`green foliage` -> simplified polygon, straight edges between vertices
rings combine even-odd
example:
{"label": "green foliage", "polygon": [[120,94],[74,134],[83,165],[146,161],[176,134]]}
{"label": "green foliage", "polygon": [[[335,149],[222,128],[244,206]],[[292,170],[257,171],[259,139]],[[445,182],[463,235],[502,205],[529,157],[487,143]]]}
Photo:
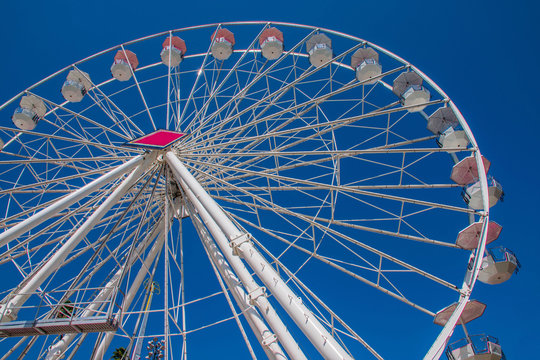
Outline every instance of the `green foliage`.
{"label": "green foliage", "polygon": [[112,355],[111,360],[121,360],[127,358],[127,355],[126,350],[124,347],[120,347],[116,349],[115,349]]}
{"label": "green foliage", "polygon": [[57,316],[57,318],[70,318],[72,315],[74,310],[74,306],[69,304],[73,303],[69,300],[67,300],[64,302],[64,306],[63,304],[58,311]]}

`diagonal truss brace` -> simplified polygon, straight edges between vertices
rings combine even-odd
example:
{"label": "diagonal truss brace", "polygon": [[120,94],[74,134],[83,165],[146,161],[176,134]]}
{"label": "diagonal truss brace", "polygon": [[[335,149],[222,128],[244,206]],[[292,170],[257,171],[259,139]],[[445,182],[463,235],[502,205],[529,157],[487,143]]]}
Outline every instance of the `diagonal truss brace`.
{"label": "diagonal truss brace", "polygon": [[0,247],[4,246],[14,239],[27,232],[58,213],[84,198],[93,192],[109,183],[142,163],[144,159],[144,155],[139,155],[89,183],[76,191],[60,199],[47,207],[21,222],[17,224],[0,234]]}
{"label": "diagonal truss brace", "polygon": [[[138,292],[141,285],[146,277],[153,262],[161,251],[163,247],[165,236],[165,230],[163,230],[164,218],[155,226],[155,227],[148,239],[150,241],[155,238],[153,245],[148,253],[137,274],[131,284],[123,301],[120,311],[115,314],[115,321],[122,322],[122,310],[125,311],[130,307]],[[95,350],[92,359],[97,360],[104,359],[107,349],[116,334],[113,332],[107,332]],[[138,255],[132,257],[133,261],[137,260]],[[144,249],[140,253],[137,249],[136,254],[140,254]]]}
{"label": "diagonal truss brace", "polygon": [[156,153],[150,153],[144,157],[144,161],[129,175],[125,178],[115,190],[109,196],[94,212],[54,254],[46,263],[29,276],[28,282],[14,293],[7,296],[0,308],[0,322],[12,321],[16,319],[20,309],[28,299],[41,285],[50,276],[59,268],[67,257],[86,236],[102,218],[123,196],[133,184],[137,181],[139,177],[154,161],[156,157]]}
{"label": "diagonal truss brace", "polygon": [[[209,231],[225,239],[223,233],[219,234],[220,231],[216,224],[211,219],[208,213],[200,214],[200,216],[208,226],[208,231],[192,206],[192,204],[188,203],[192,221],[197,231],[202,242],[210,257],[240,308],[257,339],[263,345],[263,349],[270,360],[283,360],[287,358],[277,341],[268,341],[268,339],[275,339],[276,335],[271,332],[266,325],[259,312],[250,305],[257,306],[268,300],[259,297],[253,298],[251,294],[262,288],[259,287],[247,294],[241,283],[210,236]],[[246,276],[251,276],[247,271]],[[266,312],[262,311],[263,315]],[[272,314],[276,313],[273,310]]]}
{"label": "diagonal truss brace", "polygon": [[[283,280],[266,259],[253,245],[252,241],[244,241],[236,247],[237,254],[249,265],[280,304],[319,352],[325,359],[346,360],[353,360],[351,356],[319,321],[313,313],[308,309]],[[181,181],[184,190],[188,189],[187,194],[190,201],[196,205],[200,202],[200,208],[207,211],[229,240],[237,239],[244,234],[229,218],[220,206],[216,203],[187,169],[173,152],[169,151],[164,157],[177,180]]]}
{"label": "diagonal truss brace", "polygon": [[[154,238],[159,235],[155,244],[143,263],[143,265],[139,271],[143,273],[142,277],[146,276],[146,271],[155,258],[163,243],[163,236],[161,232],[162,228],[162,221],[154,229],[147,238],[140,242],[135,250],[135,254],[128,259],[116,272],[104,287],[80,315],[80,317],[92,316],[103,304],[107,300],[114,294],[115,289],[119,287],[123,273],[130,268],[136,261],[139,256],[141,256]],[[70,333],[63,336],[48,349],[48,353],[45,360],[55,360],[60,359],[67,349],[69,345],[75,338],[79,334],[75,333]],[[134,288],[136,292],[142,282],[142,278],[139,282],[135,281],[130,289]],[[115,319],[118,322],[118,313]]]}

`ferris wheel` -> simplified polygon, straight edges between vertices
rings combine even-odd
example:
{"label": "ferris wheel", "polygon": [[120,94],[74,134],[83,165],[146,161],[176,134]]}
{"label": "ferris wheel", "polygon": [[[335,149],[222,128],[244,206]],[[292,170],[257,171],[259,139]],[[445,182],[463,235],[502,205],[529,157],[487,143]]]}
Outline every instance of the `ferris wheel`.
{"label": "ferris wheel", "polygon": [[[497,338],[470,335],[465,324],[481,316],[486,305],[470,295],[477,280],[490,284],[503,282],[519,269],[519,261],[509,249],[485,247],[499,236],[501,226],[489,218],[489,209],[504,197],[500,183],[487,175],[490,163],[480,152],[468,124],[450,98],[424,73],[392,52],[357,37],[322,28],[288,23],[236,22],[181,28],[137,39],[97,53],[47,77],[0,106],[0,194],[4,212],[0,232],[2,282],[0,308],[0,359],[110,358],[113,352],[131,359],[158,357],[158,353],[146,354],[144,344],[157,343],[164,359],[208,358],[223,353],[225,358],[314,359],[392,358],[392,347],[402,347],[406,358],[438,359],[445,351],[448,359],[479,359],[485,353],[504,358]],[[457,325],[463,326],[464,340],[448,346]],[[409,331],[411,323],[419,330],[416,336]]]}

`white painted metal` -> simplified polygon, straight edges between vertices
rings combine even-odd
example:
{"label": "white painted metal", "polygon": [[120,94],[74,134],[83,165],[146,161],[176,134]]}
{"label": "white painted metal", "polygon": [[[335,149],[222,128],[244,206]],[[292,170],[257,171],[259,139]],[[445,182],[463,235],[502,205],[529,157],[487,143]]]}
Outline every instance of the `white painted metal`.
{"label": "white painted metal", "polygon": [[[105,301],[109,300],[110,297],[113,292],[118,286],[123,272],[131,267],[136,259],[136,257],[132,257],[131,261],[129,260],[122,266],[117,271],[98,294],[95,298],[78,317],[82,318],[91,316],[103,306]],[[70,334],[65,334],[54,344],[48,349],[48,353],[44,360],[56,360],[62,357],[70,344],[78,334],[76,333],[68,333]],[[139,256],[144,250],[148,244],[148,242],[143,242],[138,245],[134,255]]]}
{"label": "white painted metal", "polygon": [[275,60],[279,58],[283,52],[283,43],[275,38],[276,37],[269,37],[268,39],[264,41],[261,45],[261,51],[264,57],[269,60]]}
{"label": "white painted metal", "polygon": [[132,360],[139,360],[141,356],[141,352],[146,331],[147,324],[149,312],[153,297],[155,292],[157,292],[159,288],[156,282],[152,281],[149,285],[148,294],[148,299],[145,306],[144,312],[143,319],[141,323],[137,340],[133,351]]}
{"label": "white painted metal", "polygon": [[[214,273],[222,290],[223,294],[226,299],[230,309],[232,313],[236,323],[240,331],[252,360],[257,360],[257,357],[246,332],[244,326],[229,294],[229,291],[218,270],[215,265],[209,257]],[[270,341],[273,343],[277,341],[277,336],[273,335]],[[270,352],[266,349],[266,345],[263,340],[261,343],[267,352]],[[274,355],[266,353],[270,360]]]}
{"label": "white painted metal", "polygon": [[[475,256],[472,269],[466,278],[462,286],[461,295],[457,306],[441,332],[425,356],[423,360],[435,360],[440,358],[457,323],[469,300],[472,290],[477,279],[481,266],[481,257]],[[479,179],[483,192],[483,206],[484,212],[481,220],[483,224],[480,238],[476,254],[484,254],[488,235],[489,217],[489,209],[488,182],[481,153],[477,150],[475,153],[479,175]],[[454,105],[450,101],[450,105],[455,112],[463,128],[467,130],[471,137],[470,140],[475,147],[476,143],[464,119],[461,114]]]}
{"label": "white painted metal", "polygon": [[[163,220],[157,224],[153,232],[149,237],[149,241],[153,239],[158,234],[156,239],[153,245],[133,281],[122,303],[121,309],[126,310],[128,309],[135,298],[143,281],[147,276],[152,264],[162,249],[165,238],[163,228]],[[115,334],[112,332],[107,332],[99,344],[93,356],[92,360],[102,360]],[[119,311],[115,316],[115,320],[121,322],[122,320],[122,311]]]}
{"label": "white painted metal", "polygon": [[152,153],[145,156],[143,163],[134,170],[111,194],[62,246],[47,262],[34,273],[22,288],[17,290],[17,293],[7,295],[7,301],[0,307],[0,313],[2,317],[0,321],[4,322],[15,320],[21,307],[26,301],[56,269],[60,267],[62,263],[71,252],[85,237],[95,225],[138,179],[140,175],[144,172],[155,159],[156,154]]}
{"label": "white painted metal", "polygon": [[475,350],[474,344],[470,340],[463,346],[458,348],[451,351],[452,360],[500,360],[502,357],[502,352],[501,347],[498,343],[493,342],[486,338],[481,340],[485,344],[477,344],[477,346],[480,345],[481,349]]}
{"label": "white painted metal", "polygon": [[168,40],[168,46],[164,48],[161,53],[162,63],[168,67],[167,72],[167,92],[166,125],[166,129],[169,129],[170,116],[171,104],[171,68],[178,66],[182,59],[182,55],[181,51],[177,49],[172,46],[172,33],[169,33]]}
{"label": "white painted metal", "polygon": [[163,270],[165,275],[163,279],[164,296],[163,297],[164,303],[163,312],[164,322],[163,341],[165,345],[163,351],[164,359],[169,360],[170,336],[170,329],[169,318],[170,314],[169,297],[169,277],[168,273],[170,268],[169,266],[170,262],[169,249],[169,231],[171,218],[170,211],[171,204],[168,197],[164,198],[165,208],[164,214],[165,216],[165,221],[164,226],[166,231],[164,231],[164,243],[163,250],[164,254],[163,259]]}
{"label": "white painted metal", "polygon": [[333,55],[332,44],[331,39],[324,34],[318,34],[313,36],[306,41],[306,50],[309,55],[309,60],[311,64],[315,67],[320,67],[326,65],[332,59]]}
{"label": "white painted metal", "polygon": [[176,177],[184,181],[186,186],[195,194],[190,200],[198,199],[228,238],[233,249],[246,261],[276,298],[302,331],[321,354],[328,359],[353,359],[349,355],[303,303],[280,277],[270,264],[258,251],[253,245],[249,238],[249,234],[242,233],[227,216],[219,206],[206,192],[198,182],[189,172],[173,152],[168,152],[165,156],[167,161]]}
{"label": "white painted metal", "polygon": [[21,98],[20,104],[20,108],[16,109],[12,117],[12,121],[19,129],[24,130],[33,130],[36,126],[39,120],[44,117],[47,110],[42,100],[33,95],[26,95]]}
{"label": "white painted metal", "polygon": [[459,130],[455,130],[450,127],[444,133],[440,135],[439,140],[440,145],[443,149],[452,148],[465,148],[469,145],[469,140],[465,131]]}
{"label": "white painted metal", "polygon": [[111,67],[111,72],[113,77],[119,81],[126,81],[130,80],[132,76],[131,67],[127,61],[123,60],[116,60]]}
{"label": "white painted metal", "polygon": [[501,261],[499,260],[495,260],[489,252],[488,255],[483,258],[482,262],[482,266],[479,273],[478,280],[485,283],[493,285],[502,283],[510,279],[510,278],[516,269],[518,265],[517,259],[513,254],[509,253],[505,253],[505,260]]}
{"label": "white painted metal", "polygon": [[[285,59],[287,55],[293,54],[301,45],[304,42],[316,31],[314,30],[309,34],[297,44],[282,57],[276,61],[270,66],[266,69],[260,73],[248,84],[242,87],[242,89],[229,100],[220,108],[211,115],[206,118],[202,123],[203,126],[208,122],[212,120],[216,117],[230,105],[234,102],[242,98],[249,90],[252,87],[259,81],[263,79],[271,70],[275,68]],[[184,128],[188,131],[193,124],[193,120]],[[206,53],[202,64],[204,68],[208,55],[208,53]],[[189,96],[188,101],[192,98],[195,85]],[[231,120],[229,117],[226,121],[232,121],[237,116],[233,116]],[[184,117],[186,108],[185,108],[182,114],[181,119]],[[195,84],[196,86],[199,78],[199,73]],[[198,137],[194,137],[193,141],[196,141]],[[243,111],[238,114],[238,116],[242,115]],[[264,101],[267,99],[263,99],[260,101]]]}
{"label": "white painted metal", "polygon": [[[213,102],[215,98],[219,93],[222,88],[230,77],[235,75],[238,68],[241,65],[242,61],[250,52],[255,46],[258,41],[258,37],[262,34],[263,30],[254,38],[254,39],[251,43],[247,49],[240,57],[233,66],[227,73],[218,85],[211,89],[211,93],[204,105],[198,110],[195,116],[191,119],[190,124],[192,124],[197,120],[203,118],[205,123],[211,119],[206,118],[205,120],[205,115],[208,108]],[[212,49],[220,43],[219,41],[217,42],[213,42]],[[223,38],[219,38],[222,40],[226,43],[229,43]],[[189,129],[189,124],[186,128],[186,130]]]}
{"label": "white painted metal", "polygon": [[[213,241],[198,216],[193,214],[191,218],[197,229],[201,240],[214,265],[215,265],[233,296],[240,309],[269,359],[286,359],[285,355],[277,341],[264,342],[269,339],[273,339],[275,335],[267,327],[259,312],[250,305],[250,295],[244,289],[240,281],[236,276],[224,258],[224,256]],[[214,224],[205,210],[200,215],[205,217],[209,228],[212,228],[216,235],[224,237],[215,223]],[[193,207],[190,211],[195,214],[195,210]]]}
{"label": "white painted metal", "polygon": [[[234,273],[225,267],[224,272],[225,278],[230,277],[231,282],[235,283],[235,278],[234,274],[237,274],[241,281],[247,292],[248,300],[251,304],[257,306],[260,312],[277,336],[280,342],[291,359],[300,360],[307,359],[287,328],[284,324],[267,298],[263,288],[253,279],[250,272],[244,265],[240,258],[235,255],[223,231],[192,191],[191,188],[184,184],[181,178],[179,180],[187,195],[219,247],[221,253],[214,246],[209,249],[217,257],[224,256],[234,271]],[[258,327],[258,331],[265,338],[272,335],[265,332],[263,325],[256,318],[253,314],[249,314],[254,323]],[[241,302],[237,304],[242,307],[244,301],[242,296],[240,296]],[[239,289],[239,295],[242,295]],[[260,296],[254,296],[256,294]]]}
{"label": "white painted metal", "polygon": [[82,83],[77,82],[73,80],[67,80],[62,87],[61,93],[65,99],[71,102],[81,102],[86,92],[86,91]]}
{"label": "white painted metal", "polygon": [[182,60],[182,52],[178,49],[173,46],[168,46],[164,48],[163,49],[160,55],[162,60],[162,63],[167,66],[170,65],[169,67],[175,67],[179,65]]}
{"label": "white painted metal", "polygon": [[377,83],[377,78],[382,72],[382,66],[378,63],[371,59],[367,59],[360,63],[356,69],[356,77],[358,81],[363,82],[367,85],[371,85]]}
{"label": "white painted metal", "polygon": [[27,109],[21,108],[17,108],[12,117],[13,122],[19,129],[24,130],[33,130],[36,126],[39,120],[38,116],[32,111]]}
{"label": "white painted metal", "polygon": [[61,91],[63,96],[67,101],[74,102],[80,102],[83,98],[92,85],[89,74],[83,72],[78,69],[74,69],[69,72],[67,78],[62,87]]}
{"label": "white painted metal", "polygon": [[436,135],[443,132],[450,127],[455,128],[459,123],[458,119],[450,107],[439,107],[433,114],[427,118],[427,129]]}
{"label": "white painted metal", "polygon": [[21,98],[20,104],[21,108],[27,109],[30,110],[36,114],[39,118],[43,118],[45,115],[47,111],[47,109],[44,103],[41,99],[34,95],[26,95]]}
{"label": "white painted metal", "polygon": [[[144,105],[150,121],[155,132],[156,129],[157,130],[155,123],[149,108],[145,97],[140,86],[140,84],[137,78],[137,76],[131,64],[129,64],[128,69],[130,71],[130,75],[128,79],[129,79],[132,75],[134,80],[140,96],[142,101]],[[129,59],[125,49],[123,45],[121,45],[121,50],[123,51],[125,59]]]}
{"label": "white painted metal", "polygon": [[421,86],[420,87],[410,86],[402,95],[402,101],[403,105],[409,107],[407,111],[414,112],[418,112],[423,110],[426,106],[430,99],[430,94],[428,90]]}
{"label": "white painted metal", "polygon": [[35,214],[0,234],[0,247],[6,245],[12,240],[37,226],[51,217],[87,196],[93,192],[109,183],[142,163],[145,157],[141,155],[136,157],[105,174],[95,180],[62,198]]}
{"label": "white painted metal", "polygon": [[[468,204],[470,208],[479,210],[483,209],[483,194],[481,184],[479,181],[466,187],[465,191],[468,199]],[[498,203],[501,198],[503,193],[502,188],[500,184],[494,180],[491,180],[488,187],[489,206],[492,207]]]}
{"label": "white painted metal", "polygon": [[231,43],[223,38],[217,38],[219,39],[215,39],[212,45],[212,55],[217,59],[222,61],[226,60],[231,56],[233,51],[233,47]]}
{"label": "white painted metal", "polygon": [[[460,124],[464,130],[463,134],[464,134],[466,138],[471,139],[471,145],[470,149],[473,153],[477,151],[477,146],[467,125],[465,121],[459,112],[444,93],[441,89],[436,86],[429,78],[420,72],[412,66],[410,66],[412,70],[419,74],[430,87],[430,89],[436,89],[434,90],[444,98],[441,102],[448,103],[449,107],[459,115],[459,120]],[[212,154],[207,154],[199,153],[206,160],[203,156],[207,156],[212,160],[209,162],[213,162],[215,157],[215,164],[208,165],[208,169],[219,169],[220,156],[226,157],[235,156],[232,152],[223,151],[218,148],[220,147],[212,147]],[[471,273],[461,290],[461,293],[465,295],[461,298],[460,303],[467,302],[466,296],[468,292],[472,289],[472,284],[474,284],[474,273]],[[208,146],[210,148],[209,144],[215,144],[216,139],[219,144],[220,137],[224,133],[219,133],[217,134],[211,134],[212,138],[206,143],[201,142],[197,144],[198,139],[191,144],[194,146],[201,146],[199,145]],[[383,54],[384,54],[406,65],[410,65],[404,60],[391,53],[372,44],[367,45],[372,46]],[[362,40],[352,36],[329,30],[324,29],[325,32],[342,37],[342,38],[354,40],[359,42],[364,40]],[[119,147],[115,147],[111,144],[100,144],[104,150],[106,148],[111,150],[110,154],[114,154],[118,151],[119,152],[124,151]],[[308,102],[312,102],[314,106],[318,101],[324,102],[327,99],[323,97],[320,99],[314,98],[306,101],[305,103],[301,103],[295,104],[294,108],[300,108]],[[223,114],[228,110],[228,105],[224,106],[214,113],[207,117],[205,115],[205,120],[209,118],[222,116],[218,114]],[[276,23],[276,25],[281,25],[289,27],[294,27],[300,29],[316,30],[312,27],[294,24]],[[10,140],[8,137],[8,145],[14,143],[18,144],[17,140],[22,133],[23,135],[22,139],[27,132],[14,133]],[[131,120],[126,117],[123,121],[125,120],[126,124],[130,124],[126,128],[126,134],[132,134],[132,128],[136,128],[136,124],[130,122]],[[270,133],[261,135],[258,140],[270,139],[274,136],[285,136],[285,134],[281,134],[278,132],[274,133]],[[163,33],[157,34],[151,36],[135,40],[130,43],[137,43],[144,40],[162,36],[170,34],[170,32]],[[483,208],[478,211],[476,216],[480,216],[480,223],[487,221],[483,216],[487,216],[487,208]],[[218,24],[213,24],[209,25],[192,27],[184,29],[180,29],[180,31],[184,31],[198,29],[202,29],[214,27]],[[231,103],[242,99],[244,94],[242,90],[230,98]],[[41,137],[49,139],[55,139],[56,135],[44,132],[34,135]],[[441,344],[445,343],[448,338],[439,337],[433,346],[435,348],[439,347]],[[113,50],[114,49],[109,49],[97,54],[92,56],[77,63],[81,63],[89,60]],[[88,144],[93,142],[86,139],[78,138],[73,140],[73,142],[79,144]],[[47,78],[33,86],[29,90],[34,87],[39,85],[59,74],[61,71],[60,71]],[[271,114],[266,115],[268,116],[263,116],[259,119],[255,118],[254,122],[265,121],[271,118]],[[441,334],[441,335],[446,334],[448,337],[450,333],[451,335],[451,328],[449,332],[448,329],[454,325],[447,325]],[[388,110],[388,114],[398,111],[394,108],[390,107],[387,109],[383,109],[383,111],[379,111],[379,115],[384,111]],[[102,91],[99,89],[111,81],[107,81],[97,85],[95,89],[98,91]],[[480,255],[484,253],[479,251],[482,246],[482,241],[478,241],[478,248],[476,253]],[[233,111],[230,118],[234,119],[243,116],[238,114]],[[238,144],[245,140],[240,134],[235,140]],[[452,147],[446,146],[441,150],[454,151],[457,149]],[[274,98],[271,97],[268,99],[261,100],[270,102],[275,100],[279,100],[278,96]],[[206,57],[209,52],[201,54],[194,54],[193,57],[202,56]],[[227,187],[226,191],[230,189],[234,189],[234,187],[229,184],[222,184]],[[329,156],[338,159],[335,152],[330,152]],[[254,72],[253,75],[255,75],[256,80],[262,73],[258,72]],[[94,100],[96,104],[100,105],[100,101],[104,99],[99,98],[99,99]],[[321,125],[306,125],[306,130],[310,126],[325,126],[323,122]],[[248,190],[258,191],[256,186],[252,186],[252,189],[245,188]],[[104,104],[110,105],[113,104],[109,99],[106,99],[110,102],[104,101]],[[337,62],[333,62],[332,65],[336,64],[336,66],[342,66],[344,65]],[[382,76],[377,86],[380,84],[384,86]],[[255,109],[260,110],[262,107],[257,108],[258,105],[256,105],[249,110]],[[474,220],[473,212],[468,212],[469,216]],[[433,244],[441,245],[444,246],[444,243],[440,242],[438,243],[434,241]],[[229,121],[229,117],[222,119],[222,122],[226,122]],[[269,188],[277,191],[280,190],[276,185],[275,187]],[[158,65],[153,64],[144,68],[151,68]],[[233,25],[248,24],[246,23],[230,23]],[[196,95],[192,96],[190,94],[190,99],[197,99]],[[356,121],[352,118],[344,121],[350,121],[350,123]],[[204,138],[205,134],[203,132],[199,132],[200,136]],[[249,24],[263,24],[260,22],[253,22]],[[112,118],[115,118],[115,115],[111,113],[111,115],[107,114]],[[281,167],[276,167],[276,171],[281,171]],[[66,159],[61,159],[62,162],[70,162]],[[4,105],[0,106],[1,109],[6,106],[9,102]],[[457,158],[456,154],[452,154],[453,158]],[[373,116],[366,113],[366,117]],[[292,133],[291,136],[292,137],[296,136],[296,134]],[[194,156],[198,156],[198,154],[188,154]],[[49,159],[50,162],[53,163],[54,159]],[[281,188],[285,188],[287,187],[281,184]],[[272,180],[272,176],[269,176],[268,179]],[[246,149],[246,153],[248,153],[250,149]],[[269,157],[273,155],[269,154],[265,155]],[[173,118],[171,121],[175,121],[173,113]],[[230,129],[225,131],[231,131],[235,129]],[[322,93],[323,96],[328,94],[326,93]],[[39,204],[40,207],[44,206],[43,204]],[[180,101],[178,101],[178,106],[180,106]],[[332,225],[338,224],[336,221]],[[427,242],[431,241],[431,239],[427,239]],[[180,126],[180,120],[177,126]],[[216,124],[222,125],[216,121]],[[35,161],[33,160],[28,160],[30,165],[30,161]],[[337,190],[331,190],[337,193]],[[483,233],[485,233],[486,228],[485,227]],[[17,99],[16,96],[12,101]],[[66,69],[62,70],[62,71],[66,72]],[[200,77],[196,77],[199,79],[204,77]],[[27,149],[31,149],[30,145]],[[402,151],[404,155],[406,151]],[[458,307],[455,311],[459,311]],[[238,50],[239,52],[244,51],[242,50]],[[237,198],[233,200],[238,201]],[[302,116],[300,113],[299,118]],[[204,68],[204,64],[201,68]],[[340,88],[337,88],[339,92]],[[283,110],[287,112],[287,109]],[[233,146],[236,143],[232,143]],[[238,156],[242,156],[240,153]],[[276,159],[277,157],[280,155],[276,155]],[[364,188],[365,190],[370,188]],[[268,205],[267,208],[271,208]],[[276,61],[283,60],[280,59]],[[159,65],[161,63],[156,63]],[[115,109],[121,111],[117,108]],[[441,352],[439,352],[440,357]],[[432,104],[436,102],[432,102]],[[1,129],[5,131],[5,129]],[[25,146],[24,144],[21,146]]]}

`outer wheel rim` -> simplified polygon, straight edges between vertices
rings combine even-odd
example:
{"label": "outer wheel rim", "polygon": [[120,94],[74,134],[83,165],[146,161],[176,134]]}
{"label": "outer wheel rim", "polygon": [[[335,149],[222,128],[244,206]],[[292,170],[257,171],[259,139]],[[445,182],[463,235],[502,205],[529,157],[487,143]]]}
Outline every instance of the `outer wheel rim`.
{"label": "outer wheel rim", "polygon": [[[402,61],[405,65],[410,67],[417,72],[423,77],[425,82],[429,84],[434,90],[438,92],[442,100],[449,101],[446,95],[428,78],[417,69],[391,53],[370,43],[367,44],[384,54],[392,56],[395,60]],[[463,118],[459,112],[451,102],[448,102],[449,106],[454,109],[462,127],[466,132],[472,144],[472,149],[475,150],[475,154],[478,158],[480,155],[479,151],[477,150],[475,142],[471,132]],[[276,23],[271,23],[274,25],[283,27],[290,26],[298,27],[306,29],[314,30],[317,28],[292,24]],[[124,44],[125,47],[143,40],[147,40],[153,37],[159,37],[167,34],[166,32],[148,37]],[[339,33],[324,29],[325,30],[320,29],[326,33],[334,35],[345,35]],[[239,26],[244,23],[228,23],[226,24],[221,24],[221,26]],[[206,25],[202,27],[196,27],[196,29],[205,28],[211,28],[216,26],[219,24],[213,24],[211,25]],[[189,29],[179,29],[172,32],[177,33],[181,36],[183,32]],[[91,60],[95,57],[93,56],[75,64],[78,66],[85,61]],[[483,212],[485,215],[483,219],[487,223],[487,208],[485,208]],[[111,51],[116,48],[113,48],[97,54],[95,56],[104,54]],[[105,87],[110,81],[105,81],[97,87]],[[136,73],[151,68],[142,66]],[[347,37],[351,40],[361,41],[362,40],[349,36]],[[192,57],[186,56],[186,61],[197,57],[192,55]],[[479,245],[481,251],[485,245],[481,241]],[[9,102],[1,106],[0,108],[5,108],[9,106]],[[258,23],[248,23],[252,25],[255,24],[264,25],[265,23],[262,22]],[[477,161],[479,168],[483,168],[483,164]],[[469,286],[465,286],[463,290],[468,293],[468,291]],[[29,91],[33,90],[34,86],[28,89]],[[481,176],[481,181],[486,182]],[[298,56],[300,57],[306,56],[302,54]],[[339,64],[340,67],[347,67],[340,64]],[[180,69],[182,69],[182,64],[180,64]],[[144,113],[144,109],[139,112]],[[9,147],[5,150],[9,152]],[[126,152],[127,156],[130,152]],[[474,284],[474,280],[470,287]],[[478,253],[483,253],[483,250]],[[133,149],[130,150],[132,154]],[[57,75],[61,72],[54,74]],[[40,86],[40,83],[36,84]],[[329,149],[328,145],[326,149]],[[333,163],[337,165],[337,162]],[[334,186],[334,183],[330,184]],[[152,110],[151,106],[149,109]],[[110,148],[114,150],[116,149]]]}

